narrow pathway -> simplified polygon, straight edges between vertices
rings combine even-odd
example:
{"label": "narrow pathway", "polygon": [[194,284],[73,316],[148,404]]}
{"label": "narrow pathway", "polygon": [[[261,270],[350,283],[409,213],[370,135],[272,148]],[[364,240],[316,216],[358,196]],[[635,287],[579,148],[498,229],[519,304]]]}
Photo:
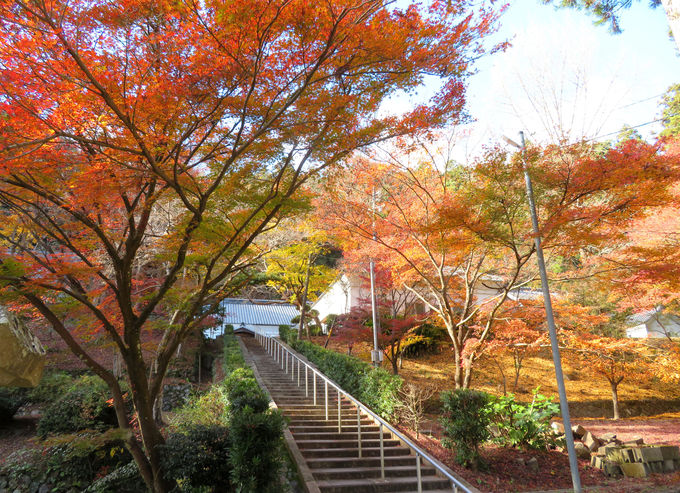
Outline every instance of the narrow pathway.
{"label": "narrow pathway", "polygon": [[[321,493],[406,492],[418,492],[416,458],[410,454],[410,450],[386,433],[384,437],[384,461],[385,477],[381,478],[379,426],[363,414],[359,420],[356,409],[342,398],[340,404],[340,431],[338,431],[338,398],[329,388],[328,403],[328,421],[325,414],[325,390],[321,381],[317,381],[315,406],[313,378],[309,372],[306,387],[304,367],[298,376],[297,367],[287,374],[263,349],[253,337],[242,337],[261,378],[275,403],[287,418],[292,435]],[[422,479],[422,491],[433,493],[451,492],[452,488],[448,480],[436,476],[434,468],[423,465],[421,469]],[[361,434],[361,459],[359,452],[358,434],[359,430]]]}

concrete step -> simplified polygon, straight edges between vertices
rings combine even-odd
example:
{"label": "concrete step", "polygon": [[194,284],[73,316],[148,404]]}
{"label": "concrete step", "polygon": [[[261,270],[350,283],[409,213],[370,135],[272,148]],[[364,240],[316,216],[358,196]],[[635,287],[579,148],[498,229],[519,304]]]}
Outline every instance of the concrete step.
{"label": "concrete step", "polygon": [[[337,430],[337,416],[332,417],[335,419],[326,421],[323,415],[317,416],[312,416],[288,415],[289,421],[289,425],[291,428],[301,426],[324,427],[335,427]],[[356,418],[350,419],[346,417],[341,417],[341,427],[349,429],[356,427]],[[373,421],[365,420],[361,420],[362,426],[373,425]]]}
{"label": "concrete step", "polygon": [[[385,477],[381,479],[379,427],[373,420],[362,414],[360,418],[363,457],[359,458],[356,408],[345,398],[340,398],[341,411],[340,415],[341,431],[338,431],[338,393],[332,387],[328,387],[328,420],[326,420],[325,401],[325,384],[317,377],[316,393],[313,387],[312,373],[308,372],[308,382],[305,388],[305,372],[301,366],[299,387],[298,385],[297,363],[293,365],[293,373],[285,373],[261,347],[254,339],[243,338],[243,342],[249,350],[260,375],[274,401],[287,418],[288,427],[303,459],[322,493],[351,493],[418,492],[416,458],[384,429],[383,446]],[[450,493],[452,489],[448,481],[436,476],[434,468],[423,464],[421,468],[422,491],[428,493]],[[316,406],[313,402],[316,394]]]}
{"label": "concrete step", "polygon": [[[291,431],[293,434],[296,440],[316,440],[320,441],[339,440],[343,439],[348,440],[358,440],[358,433],[356,433],[356,428],[353,433],[344,431],[338,434],[337,427],[335,432],[315,432],[313,431],[309,432]],[[380,435],[378,431],[366,432],[362,431],[361,435],[362,441],[371,439],[374,440],[378,440]]]}
{"label": "concrete step", "polygon": [[[315,448],[301,449],[302,455],[306,458],[342,458],[353,459],[358,457],[358,449],[355,447],[349,447],[345,448]],[[404,447],[387,447],[383,449],[385,457],[392,456],[410,456],[409,450]],[[380,457],[380,447],[362,447],[362,456],[369,457]]]}
{"label": "concrete step", "polygon": [[[321,424],[307,424],[310,422],[303,419],[302,424],[296,425],[289,424],[288,427],[291,431],[299,431],[303,432],[310,431],[317,431],[321,433],[328,431],[332,432],[338,429],[338,422],[333,423],[329,423],[326,421],[322,421]],[[372,420],[362,419],[361,422],[361,432],[365,431],[370,432],[375,431],[379,431],[378,425],[375,424]],[[356,431],[357,425],[356,420],[350,421],[348,425],[346,420],[342,420],[342,427],[352,431]]]}
{"label": "concrete step", "polygon": [[[302,440],[296,438],[296,442],[301,450],[306,449],[346,448],[353,447],[357,444],[356,437],[354,440],[343,438],[344,439],[326,440]],[[374,439],[369,439],[367,440],[362,440],[362,448],[379,447],[380,445],[380,440]],[[383,442],[385,448],[400,446],[400,441],[393,439],[384,439]]]}
{"label": "concrete step", "polygon": [[[362,453],[362,458],[358,458],[358,453],[353,457],[312,457],[307,460],[309,467],[313,470],[318,468],[323,469],[330,469],[337,468],[341,466],[346,468],[367,467],[380,467],[380,456],[367,456]],[[416,467],[416,458],[412,455],[403,455],[401,456],[385,456],[384,459],[386,467],[407,466]]]}
{"label": "concrete step", "polygon": [[[380,464],[376,466],[368,467],[362,467],[358,466],[350,468],[346,467],[330,468],[318,468],[312,470],[314,476],[317,480],[336,479],[369,478],[380,478],[381,474]],[[385,464],[385,477],[417,477],[417,472],[415,465],[397,466],[389,466]],[[421,467],[421,476],[434,476],[435,472],[434,468],[430,467]]]}
{"label": "concrete step", "polygon": [[[337,480],[339,479],[323,480],[317,481],[320,490],[324,493],[354,493],[359,492],[365,493],[417,491],[418,487],[416,477],[401,477],[387,478],[383,479],[379,478],[364,478]],[[440,489],[445,489],[450,486],[449,481],[438,477],[422,477],[423,490]]]}

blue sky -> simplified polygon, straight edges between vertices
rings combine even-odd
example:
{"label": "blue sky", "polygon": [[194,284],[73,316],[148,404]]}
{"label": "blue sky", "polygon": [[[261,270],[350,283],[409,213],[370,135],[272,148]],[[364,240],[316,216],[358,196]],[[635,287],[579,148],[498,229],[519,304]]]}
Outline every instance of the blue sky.
{"label": "blue sky", "polygon": [[[674,42],[669,38],[667,22],[662,8],[650,9],[646,1],[637,2],[621,16],[622,35],[611,35],[606,26],[594,26],[592,17],[585,12],[542,5],[538,0],[519,0],[511,3],[501,18],[501,27],[494,39],[509,39],[513,45],[505,52],[486,57],[476,63],[477,72],[468,82],[468,113],[477,121],[461,130],[467,137],[460,140],[456,154],[459,160],[468,160],[479,154],[483,145],[499,141],[503,134],[517,139],[518,131],[523,130],[535,141],[544,143],[556,138],[550,128],[560,119],[569,139],[594,138],[617,131],[625,124],[636,126],[659,117],[659,96],[672,84],[680,81],[680,60]],[[642,126],[639,130],[646,137],[660,131],[658,124]]]}

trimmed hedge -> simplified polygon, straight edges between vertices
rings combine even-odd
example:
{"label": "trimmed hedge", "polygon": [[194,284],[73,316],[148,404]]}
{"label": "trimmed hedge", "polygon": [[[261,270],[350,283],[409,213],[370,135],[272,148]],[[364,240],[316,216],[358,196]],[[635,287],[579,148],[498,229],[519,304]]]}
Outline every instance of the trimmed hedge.
{"label": "trimmed hedge", "polygon": [[381,368],[374,368],[369,364],[353,356],[346,355],[331,351],[309,342],[296,340],[290,345],[297,351],[304,355],[311,361],[316,364],[321,371],[341,387],[383,418],[389,419],[394,416],[398,407],[398,393],[404,382],[399,376],[393,375]]}

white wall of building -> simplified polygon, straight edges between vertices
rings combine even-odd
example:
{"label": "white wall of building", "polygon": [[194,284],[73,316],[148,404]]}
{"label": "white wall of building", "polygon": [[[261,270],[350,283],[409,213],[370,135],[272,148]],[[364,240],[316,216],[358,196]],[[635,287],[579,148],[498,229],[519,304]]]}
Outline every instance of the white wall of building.
{"label": "white wall of building", "polygon": [[644,323],[625,330],[628,338],[653,338],[680,337],[680,319],[672,315],[662,315],[654,315]]}

